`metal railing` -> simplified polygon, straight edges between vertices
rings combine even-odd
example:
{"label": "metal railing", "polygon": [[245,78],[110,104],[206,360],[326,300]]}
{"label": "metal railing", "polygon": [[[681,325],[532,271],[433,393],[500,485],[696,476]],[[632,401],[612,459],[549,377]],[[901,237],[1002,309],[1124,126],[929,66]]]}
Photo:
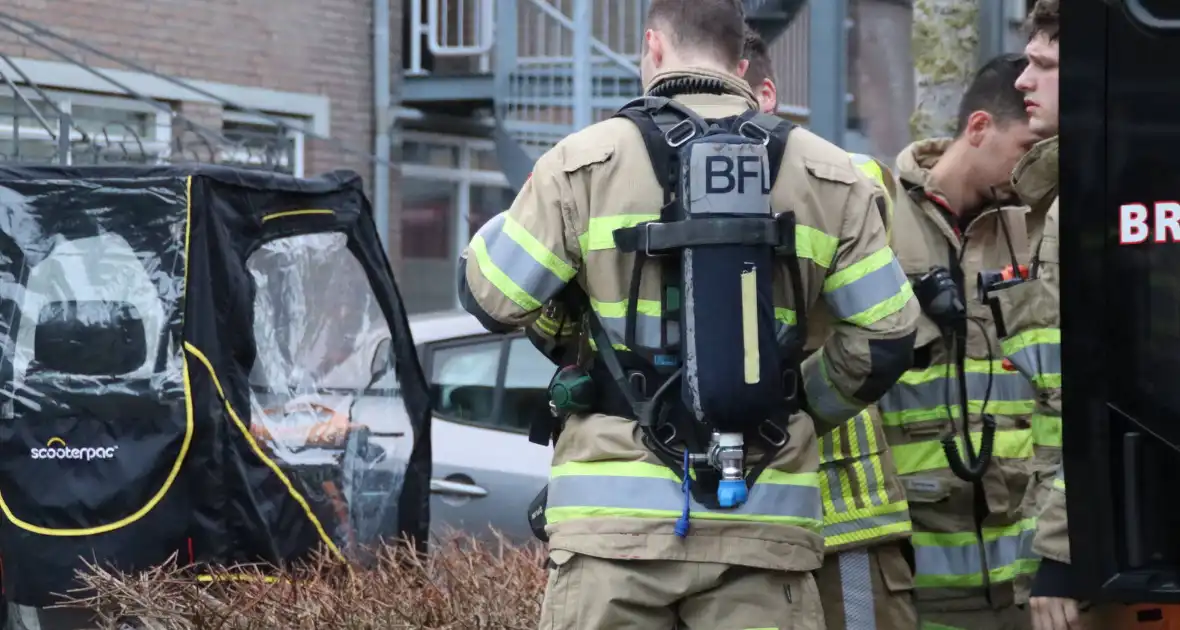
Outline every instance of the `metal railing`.
{"label": "metal railing", "polygon": [[521,35],[515,43],[515,62],[507,82],[507,89],[497,103],[498,114],[506,129],[528,154],[535,158],[562,137],[582,126],[609,116],[621,105],[641,92],[638,64],[642,45],[642,28],[648,0],[519,0],[517,7],[517,26]]}
{"label": "metal railing", "polygon": [[428,52],[435,57],[477,57],[479,72],[488,73],[491,68],[491,56],[495,43],[495,0],[411,0],[410,11],[410,59],[407,75],[422,75],[428,73],[424,65],[424,53]]}
{"label": "metal railing", "polygon": [[[425,56],[469,60],[447,66],[497,72],[496,111],[506,131],[533,158],[579,127],[603,119],[641,91],[638,66],[643,43],[643,24],[649,0],[411,0],[408,75],[425,75],[433,64]],[[800,120],[808,117],[808,12],[805,8],[783,36],[772,42],[770,51],[778,76],[780,111]],[[747,13],[772,8],[776,0],[745,0]],[[498,34],[492,31],[498,26],[505,31]]]}

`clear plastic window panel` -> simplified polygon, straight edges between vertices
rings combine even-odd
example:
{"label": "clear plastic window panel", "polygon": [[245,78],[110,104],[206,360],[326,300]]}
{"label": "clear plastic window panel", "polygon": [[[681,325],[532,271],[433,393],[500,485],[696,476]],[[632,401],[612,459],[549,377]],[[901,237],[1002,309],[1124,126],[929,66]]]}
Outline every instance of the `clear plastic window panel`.
{"label": "clear plastic window panel", "polygon": [[251,431],[257,441],[288,475],[300,479],[314,511],[330,515],[324,524],[338,546],[347,551],[397,533],[396,507],[413,441],[412,430],[393,371],[391,333],[362,266],[349,250],[346,235],[337,233],[319,233],[282,238],[264,244],[247,262],[255,283],[254,333],[258,353],[249,379],[252,392]]}

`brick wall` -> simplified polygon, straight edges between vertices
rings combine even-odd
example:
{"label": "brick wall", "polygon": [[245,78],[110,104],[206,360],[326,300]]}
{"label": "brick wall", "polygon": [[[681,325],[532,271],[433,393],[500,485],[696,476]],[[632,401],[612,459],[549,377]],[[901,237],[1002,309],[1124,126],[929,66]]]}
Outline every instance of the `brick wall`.
{"label": "brick wall", "polygon": [[[179,77],[278,90],[327,95],[331,102],[331,137],[355,151],[371,155],[374,121],[372,85],[371,0],[4,0],[2,10],[36,22],[115,55],[125,57],[154,70]],[[368,182],[373,176],[373,164],[362,157],[348,154],[321,141],[307,139],[304,170],[309,175],[336,168],[356,169]],[[6,31],[0,31],[0,50],[10,55],[58,61],[62,59]],[[391,0],[392,68],[395,74],[400,70],[401,0]],[[68,52],[100,68],[116,68],[116,64],[66,48]],[[208,108],[199,109],[198,122],[210,124]]]}

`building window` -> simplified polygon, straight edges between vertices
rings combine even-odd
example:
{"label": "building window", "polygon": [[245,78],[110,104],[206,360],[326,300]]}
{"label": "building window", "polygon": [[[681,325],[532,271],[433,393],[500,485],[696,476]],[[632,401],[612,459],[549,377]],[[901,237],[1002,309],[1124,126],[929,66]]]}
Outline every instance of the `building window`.
{"label": "building window", "polygon": [[457,259],[472,235],[489,219],[509,207],[515,196],[495,158],[494,144],[488,140],[415,132],[403,132],[402,167],[401,254],[404,269],[401,287],[409,312],[424,312],[458,308],[456,284]]}
{"label": "building window", "polygon": [[[48,102],[34,90],[21,86],[19,96],[11,86],[0,86],[0,161],[87,164],[128,163],[155,164],[166,159],[170,151],[171,129],[171,113],[136,99],[48,90],[41,91],[49,98]],[[68,114],[70,123],[69,146],[64,156],[56,138],[60,130],[62,114]]]}
{"label": "building window", "polygon": [[[232,110],[225,110],[222,115],[221,132],[227,142],[220,148],[216,161],[220,164],[286,173],[300,177],[304,175],[304,134],[298,130],[304,128],[307,121],[288,117],[273,116],[274,120]],[[275,121],[286,123],[286,129]]]}

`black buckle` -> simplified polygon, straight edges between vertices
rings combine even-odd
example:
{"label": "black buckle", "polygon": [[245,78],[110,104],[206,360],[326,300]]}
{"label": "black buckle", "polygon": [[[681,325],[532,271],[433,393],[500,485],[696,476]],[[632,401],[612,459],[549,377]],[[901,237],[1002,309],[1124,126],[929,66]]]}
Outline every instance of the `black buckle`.
{"label": "black buckle", "polygon": [[651,248],[652,235],[651,231],[652,225],[659,225],[661,222],[650,221],[642,224],[644,231],[643,233],[644,247],[643,246],[645,256],[650,257],[659,257],[665,255],[661,253],[652,253]]}

